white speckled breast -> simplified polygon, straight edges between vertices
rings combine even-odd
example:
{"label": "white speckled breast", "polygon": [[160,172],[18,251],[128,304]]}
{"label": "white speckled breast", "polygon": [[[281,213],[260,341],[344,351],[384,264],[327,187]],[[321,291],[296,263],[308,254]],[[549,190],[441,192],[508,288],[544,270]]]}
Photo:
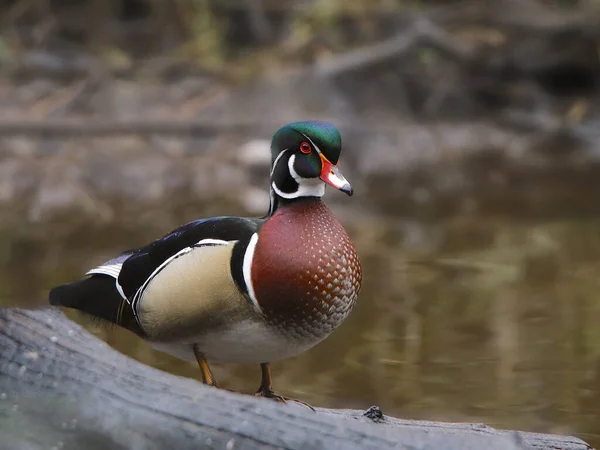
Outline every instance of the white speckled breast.
{"label": "white speckled breast", "polygon": [[280,208],[261,228],[252,263],[251,276],[257,300],[269,324],[291,338],[318,342],[326,337],[348,316],[356,301],[361,286],[362,276],[360,263],[353,245],[344,229],[324,203],[317,199],[305,199]]}

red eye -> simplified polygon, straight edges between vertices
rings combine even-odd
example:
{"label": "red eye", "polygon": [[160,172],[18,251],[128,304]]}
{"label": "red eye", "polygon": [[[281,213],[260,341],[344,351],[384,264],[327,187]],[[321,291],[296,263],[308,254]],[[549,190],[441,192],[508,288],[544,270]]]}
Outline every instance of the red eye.
{"label": "red eye", "polygon": [[300,151],[305,154],[309,154],[310,153],[312,149],[310,144],[307,142],[302,142],[300,145]]}

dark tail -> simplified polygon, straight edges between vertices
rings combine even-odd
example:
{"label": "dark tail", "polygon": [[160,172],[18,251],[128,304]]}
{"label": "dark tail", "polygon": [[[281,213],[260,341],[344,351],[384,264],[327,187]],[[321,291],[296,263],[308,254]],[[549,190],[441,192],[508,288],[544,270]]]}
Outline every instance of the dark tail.
{"label": "dark tail", "polygon": [[108,322],[125,327],[137,333],[139,329],[129,306],[117,290],[114,278],[106,275],[94,275],[89,278],[60,286],[50,290],[49,301],[51,305],[68,307],[81,311]]}

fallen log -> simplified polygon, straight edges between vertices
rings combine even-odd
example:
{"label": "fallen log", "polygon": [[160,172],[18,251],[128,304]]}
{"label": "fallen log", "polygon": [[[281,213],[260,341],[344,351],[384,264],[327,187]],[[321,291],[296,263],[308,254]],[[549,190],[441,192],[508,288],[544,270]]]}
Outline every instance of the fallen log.
{"label": "fallen log", "polygon": [[513,431],[496,430],[485,425],[401,420],[385,416],[376,406],[364,411],[318,409],[314,412],[296,405],[285,405],[204,386],[194,380],[178,377],[144,365],[114,350],[55,310],[30,311],[0,308],[0,449],[153,449],[166,448],[189,449],[371,449],[525,449],[582,450],[592,448],[578,438]]}

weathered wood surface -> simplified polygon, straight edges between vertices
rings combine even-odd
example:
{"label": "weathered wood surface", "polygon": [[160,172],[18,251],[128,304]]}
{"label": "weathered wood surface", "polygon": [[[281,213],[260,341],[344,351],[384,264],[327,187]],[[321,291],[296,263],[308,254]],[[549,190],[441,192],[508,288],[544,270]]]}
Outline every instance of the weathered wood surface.
{"label": "weathered wood surface", "polygon": [[115,351],[55,310],[29,311],[14,309],[0,309],[0,449],[164,449],[247,449],[270,448],[295,449],[503,449],[550,449],[581,450],[592,448],[578,438],[511,431],[501,431],[479,424],[460,424],[402,420],[385,417],[381,419],[365,417],[362,411],[318,409],[316,413],[295,405],[283,405],[270,401],[206,387],[194,380],[177,377],[144,365]]}

